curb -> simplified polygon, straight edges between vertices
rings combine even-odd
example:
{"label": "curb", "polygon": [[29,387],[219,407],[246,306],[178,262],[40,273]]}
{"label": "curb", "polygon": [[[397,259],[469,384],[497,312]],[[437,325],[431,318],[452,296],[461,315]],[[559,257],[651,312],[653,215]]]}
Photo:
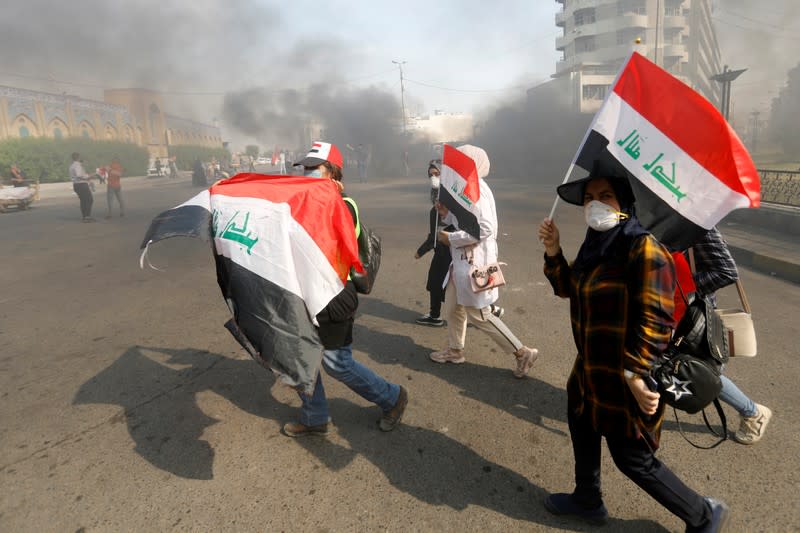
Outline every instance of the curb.
{"label": "curb", "polygon": [[796,284],[800,284],[800,265],[794,263],[748,250],[729,243],[729,248],[734,258],[738,265],[745,266],[759,272],[785,280]]}

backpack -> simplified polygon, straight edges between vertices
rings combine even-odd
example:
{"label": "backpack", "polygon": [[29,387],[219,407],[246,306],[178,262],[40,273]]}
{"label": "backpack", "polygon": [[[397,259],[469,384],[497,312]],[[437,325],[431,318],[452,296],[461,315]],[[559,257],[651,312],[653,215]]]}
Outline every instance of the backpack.
{"label": "backpack", "polygon": [[[678,282],[677,288],[686,303],[686,311],[676,328],[667,348],[654,365],[650,374],[655,382],[657,390],[666,404],[673,407],[677,424],[682,435],[689,443],[698,448],[713,448],[728,438],[726,419],[718,398],[722,388],[721,375],[723,365],[727,362],[729,356],[728,339],[721,318],[707,299],[691,295],[687,298]],[[709,447],[699,446],[690,441],[683,432],[677,416],[677,409],[692,414],[703,411],[703,418],[710,432],[721,439]],[[713,402],[722,425],[722,432],[718,433],[712,428],[704,411]]]}
{"label": "backpack", "polygon": [[364,272],[359,272],[354,268],[351,267],[350,274],[350,279],[353,283],[358,293],[364,294],[368,294],[372,291],[380,265],[381,255],[381,237],[361,222],[358,213],[358,208],[354,201],[348,197],[342,198],[352,206],[356,214],[357,225],[356,226],[356,232],[358,247],[359,259],[364,268]]}

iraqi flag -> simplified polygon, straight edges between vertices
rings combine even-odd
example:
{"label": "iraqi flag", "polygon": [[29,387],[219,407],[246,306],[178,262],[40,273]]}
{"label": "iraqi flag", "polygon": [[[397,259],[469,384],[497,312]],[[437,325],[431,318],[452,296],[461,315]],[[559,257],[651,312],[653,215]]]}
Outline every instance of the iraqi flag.
{"label": "iraqi flag", "polygon": [[605,102],[594,118],[585,141],[576,158],[576,164],[591,171],[596,164],[596,171],[628,175],[636,198],[636,214],[642,224],[664,243],[678,249],[687,248],[734,209],[758,207],[760,202],[760,183],[757,171],[745,147],[733,129],[711,103],[685,84],[637,53],[633,53],[623,68]]}
{"label": "iraqi flag", "polygon": [[439,201],[456,217],[459,229],[465,231],[477,239],[480,239],[479,210],[477,203],[480,198],[480,185],[475,160],[450,145],[444,145],[440,178]]}
{"label": "iraqi flag", "polygon": [[316,330],[316,316],[344,287],[351,267],[361,270],[353,220],[335,185],[328,180],[243,173],[221,181],[182,204],[158,215],[152,222],[142,242],[142,264],[150,244],[170,237],[191,236],[211,241],[220,289],[234,317],[225,326],[256,361],[280,374],[288,384],[312,392],[321,361],[322,346]]}

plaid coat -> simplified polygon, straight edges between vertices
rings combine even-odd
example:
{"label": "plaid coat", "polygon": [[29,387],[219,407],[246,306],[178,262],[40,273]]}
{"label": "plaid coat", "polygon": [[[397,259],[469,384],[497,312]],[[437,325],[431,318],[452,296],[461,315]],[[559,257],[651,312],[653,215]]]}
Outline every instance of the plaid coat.
{"label": "plaid coat", "polygon": [[552,258],[545,255],[544,271],[557,296],[570,299],[570,310],[573,335],[578,353],[567,384],[568,408],[577,414],[589,417],[594,428],[603,435],[625,435],[633,439],[644,435],[653,447],[657,447],[665,407],[661,404],[653,417],[643,415],[624,378],[624,369],[642,375],[648,373],[653,361],[666,347],[671,335],[675,285],[673,261],[669,253],[655,238],[648,234],[634,239],[630,246],[605,259],[592,269],[574,273],[561,253]]}

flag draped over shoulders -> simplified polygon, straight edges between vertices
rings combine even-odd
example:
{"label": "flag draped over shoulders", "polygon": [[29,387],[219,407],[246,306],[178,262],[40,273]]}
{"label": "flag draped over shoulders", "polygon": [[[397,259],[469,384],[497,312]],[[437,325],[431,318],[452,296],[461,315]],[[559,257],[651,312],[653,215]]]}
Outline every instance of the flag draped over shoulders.
{"label": "flag draped over shoulders", "polygon": [[351,266],[361,270],[352,219],[335,185],[331,181],[312,178],[261,175],[244,173],[221,181],[182,204],[162,213],[153,220],[142,243],[143,258],[151,244],[170,237],[181,236],[198,237],[211,242],[220,290],[234,317],[225,325],[234,336],[259,363],[281,374],[288,384],[312,391],[321,359],[321,344],[316,331],[315,316],[343,289]]}

